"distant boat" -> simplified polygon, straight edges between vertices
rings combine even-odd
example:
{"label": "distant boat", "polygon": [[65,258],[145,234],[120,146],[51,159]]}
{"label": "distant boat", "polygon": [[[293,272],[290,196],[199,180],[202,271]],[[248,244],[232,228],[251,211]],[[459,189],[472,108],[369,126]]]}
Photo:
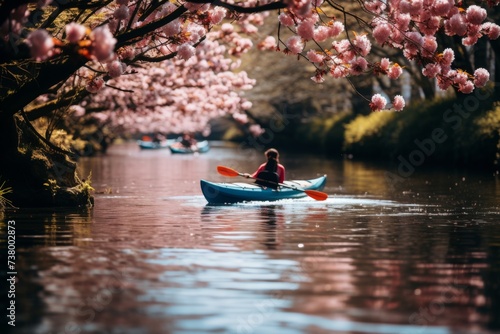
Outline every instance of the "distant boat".
{"label": "distant boat", "polygon": [[181,144],[180,142],[176,142],[169,146],[171,153],[178,154],[183,154],[202,153],[209,152],[210,146],[207,140],[203,140],[198,142],[190,147],[186,147]]}
{"label": "distant boat", "polygon": [[143,140],[137,140],[138,146],[142,149],[164,149],[168,148],[178,140],[175,139],[170,139],[161,141]]}

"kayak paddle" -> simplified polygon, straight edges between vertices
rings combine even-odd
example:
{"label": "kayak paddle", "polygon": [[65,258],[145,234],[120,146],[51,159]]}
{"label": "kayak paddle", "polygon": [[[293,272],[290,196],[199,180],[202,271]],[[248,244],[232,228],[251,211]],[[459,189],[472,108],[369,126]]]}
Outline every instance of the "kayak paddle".
{"label": "kayak paddle", "polygon": [[[290,188],[295,190],[304,192],[310,197],[316,200],[321,201],[326,200],[328,196],[329,195],[325,193],[320,191],[314,190],[308,190],[299,188],[285,184],[281,183],[278,183],[278,185],[286,188]],[[230,177],[234,177],[238,176],[247,177],[246,175],[226,166],[222,166],[218,165],[217,168],[218,173],[224,176]],[[258,178],[251,177],[250,175],[250,178],[256,179]],[[267,181],[265,182],[269,182],[271,181]]]}

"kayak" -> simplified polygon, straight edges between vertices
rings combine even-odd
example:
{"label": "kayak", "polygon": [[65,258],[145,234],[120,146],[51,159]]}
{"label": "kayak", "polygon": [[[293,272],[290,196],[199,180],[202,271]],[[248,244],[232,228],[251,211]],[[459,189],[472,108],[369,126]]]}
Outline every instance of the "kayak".
{"label": "kayak", "polygon": [[200,181],[203,195],[210,204],[217,204],[234,203],[250,201],[272,201],[295,198],[302,198],[308,196],[303,190],[319,190],[323,189],[326,183],[327,175],[316,178],[307,180],[292,180],[283,182],[287,187],[279,187],[277,191],[269,188],[264,188],[258,185],[251,183],[217,183],[204,180]]}
{"label": "kayak", "polygon": [[176,142],[176,140],[174,139],[168,139],[170,140],[165,140],[161,142],[146,141],[142,140],[137,140],[138,146],[142,149],[160,149],[169,148],[170,146]]}
{"label": "kayak", "polygon": [[181,145],[183,144],[177,143],[174,144],[169,147],[172,153],[186,154],[193,153],[203,153],[208,152],[210,148],[209,144],[207,140],[202,140],[204,141],[197,142],[195,146],[193,147],[185,147]]}

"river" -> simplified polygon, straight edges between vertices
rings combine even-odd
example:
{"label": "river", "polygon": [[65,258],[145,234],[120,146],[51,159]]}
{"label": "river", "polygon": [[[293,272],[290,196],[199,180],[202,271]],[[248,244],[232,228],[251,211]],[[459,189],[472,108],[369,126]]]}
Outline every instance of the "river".
{"label": "river", "polygon": [[[173,155],[168,150],[142,151],[133,143],[114,145],[105,156],[80,159],[79,176],[86,177],[90,174],[95,193],[95,207],[79,209],[28,209],[6,210],[1,221],[1,229],[7,232],[7,221],[15,221],[15,284],[8,284],[16,293],[8,302],[15,301],[15,328],[4,315],[1,327],[13,333],[155,333],[269,333],[288,334],[311,333],[500,333],[500,177],[496,174],[418,167],[409,175],[399,175],[397,168],[348,160],[332,160],[306,154],[282,153],[281,162],[287,167],[287,179],[305,179],[327,174],[327,201],[316,201],[311,198],[210,207],[200,192],[200,180],[247,182],[239,178],[228,178],[217,174],[216,165],[225,165],[242,172],[253,172],[263,159],[261,152],[215,142],[208,153],[197,155]],[[7,233],[2,233],[1,248],[4,269],[7,261]],[[11,270],[2,269],[2,285]]]}

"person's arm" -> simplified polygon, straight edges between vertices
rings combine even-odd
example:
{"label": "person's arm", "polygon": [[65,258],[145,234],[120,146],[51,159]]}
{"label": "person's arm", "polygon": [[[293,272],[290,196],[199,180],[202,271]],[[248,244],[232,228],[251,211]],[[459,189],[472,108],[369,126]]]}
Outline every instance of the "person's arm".
{"label": "person's arm", "polygon": [[278,164],[279,183],[283,183],[285,179],[285,170],[284,166],[280,164],[279,166]]}
{"label": "person's arm", "polygon": [[264,170],[266,164],[264,163],[265,164],[261,164],[257,170],[251,175],[252,178],[256,178],[258,174],[259,173],[263,170]]}

